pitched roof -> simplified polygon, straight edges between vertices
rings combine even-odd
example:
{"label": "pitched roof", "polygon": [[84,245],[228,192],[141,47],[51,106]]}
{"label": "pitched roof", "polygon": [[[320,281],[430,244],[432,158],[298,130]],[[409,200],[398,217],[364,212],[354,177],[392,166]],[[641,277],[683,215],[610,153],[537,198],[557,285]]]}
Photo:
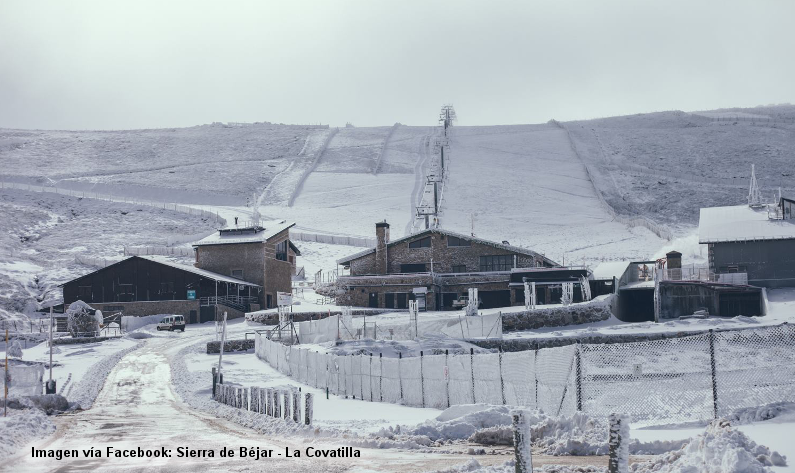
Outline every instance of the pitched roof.
{"label": "pitched roof", "polygon": [[199,246],[242,243],[259,243],[267,241],[271,238],[295,225],[295,223],[284,220],[276,220],[272,221],[262,221],[254,223],[242,224],[237,227],[233,225],[220,230],[212,234],[193,244],[193,246]]}
{"label": "pitched roof", "polygon": [[776,220],[768,218],[768,207],[758,208],[752,208],[747,205],[703,208],[700,210],[699,231],[699,244],[712,243],[762,240],[795,239],[795,220]]}
{"label": "pitched roof", "polygon": [[[414,239],[426,234],[436,233],[459,238],[465,240],[510,251],[521,254],[537,257],[552,265],[559,266],[559,264],[534,251],[527,249],[483,239],[439,228],[433,229],[425,229],[403,237],[390,241],[386,247],[390,247],[403,242]],[[375,248],[371,248],[337,260],[337,264],[343,264],[362,257],[366,256],[375,252]]]}
{"label": "pitched roof", "polygon": [[83,278],[91,274],[102,271],[112,266],[114,266],[134,258],[144,259],[198,275],[202,277],[220,282],[230,283],[255,287],[260,287],[258,285],[210,271],[194,267],[194,266],[177,263],[169,260],[165,256],[151,255],[143,256],[129,256],[115,263],[100,269],[91,272],[57,285],[62,287],[69,283]]}

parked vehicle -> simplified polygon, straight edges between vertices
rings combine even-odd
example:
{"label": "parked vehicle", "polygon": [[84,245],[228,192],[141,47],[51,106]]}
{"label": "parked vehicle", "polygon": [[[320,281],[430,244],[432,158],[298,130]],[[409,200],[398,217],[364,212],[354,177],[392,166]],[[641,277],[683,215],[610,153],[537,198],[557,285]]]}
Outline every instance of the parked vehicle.
{"label": "parked vehicle", "polygon": [[164,317],[157,325],[157,330],[167,330],[169,331],[180,330],[184,332],[185,328],[185,323],[183,315],[173,315]]}
{"label": "parked vehicle", "polygon": [[[468,296],[464,295],[460,295],[457,299],[452,302],[451,305],[453,309],[462,309],[468,305],[469,301]],[[482,300],[478,299],[478,307],[482,306]]]}

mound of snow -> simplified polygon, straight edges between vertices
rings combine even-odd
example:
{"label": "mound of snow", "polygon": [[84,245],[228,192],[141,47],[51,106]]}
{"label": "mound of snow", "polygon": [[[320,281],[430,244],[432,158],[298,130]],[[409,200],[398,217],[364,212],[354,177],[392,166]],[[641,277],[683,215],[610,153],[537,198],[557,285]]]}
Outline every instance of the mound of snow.
{"label": "mound of snow", "polygon": [[35,409],[26,409],[24,410],[9,410],[7,417],[0,417],[0,458],[5,458],[12,455],[23,446],[37,439],[43,438],[52,434],[55,430],[55,426],[42,411]]}
{"label": "mound of snow", "polygon": [[732,428],[726,420],[718,420],[709,425],[704,433],[696,437],[681,449],[663,455],[649,462],[633,464],[631,470],[636,473],[645,473],[649,472],[664,473],[770,473],[770,466],[786,466],[786,458],[764,446],[756,444],[740,431]]}

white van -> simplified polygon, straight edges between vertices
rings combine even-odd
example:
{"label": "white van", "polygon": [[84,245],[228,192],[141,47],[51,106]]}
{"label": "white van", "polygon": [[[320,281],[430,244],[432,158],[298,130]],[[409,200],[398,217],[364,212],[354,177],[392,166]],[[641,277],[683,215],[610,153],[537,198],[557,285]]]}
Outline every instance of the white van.
{"label": "white van", "polygon": [[171,315],[163,318],[157,325],[157,330],[170,330],[168,331],[180,330],[184,332],[185,328],[185,323],[183,315]]}

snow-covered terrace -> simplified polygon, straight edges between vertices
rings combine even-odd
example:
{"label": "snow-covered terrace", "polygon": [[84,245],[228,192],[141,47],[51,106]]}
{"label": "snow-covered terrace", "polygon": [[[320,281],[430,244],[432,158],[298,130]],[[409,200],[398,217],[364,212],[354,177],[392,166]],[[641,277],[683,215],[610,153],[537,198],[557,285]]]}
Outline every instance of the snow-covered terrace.
{"label": "snow-covered terrace", "polygon": [[702,208],[700,212],[699,229],[699,244],[742,241],[788,239],[795,239],[795,220],[775,220],[768,217],[768,207],[758,208],[752,208],[746,205],[733,206]]}

